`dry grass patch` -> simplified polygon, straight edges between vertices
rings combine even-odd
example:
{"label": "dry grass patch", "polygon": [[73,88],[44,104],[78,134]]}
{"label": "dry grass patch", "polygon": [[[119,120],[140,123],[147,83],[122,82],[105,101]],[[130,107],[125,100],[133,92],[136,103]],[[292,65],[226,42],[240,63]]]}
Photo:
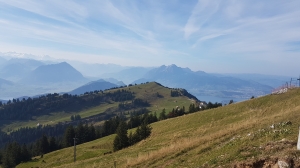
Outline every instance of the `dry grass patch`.
{"label": "dry grass patch", "polygon": [[[299,153],[295,152],[295,145],[298,135],[298,124],[300,117],[300,103],[299,89],[295,89],[281,95],[270,95],[239,103],[234,104],[219,108],[191,114],[158,122],[151,125],[153,128],[151,136],[135,145],[107,156],[101,155],[84,159],[74,163],[69,162],[58,167],[113,167],[115,162],[118,167],[219,167],[231,167],[237,163],[242,163],[248,160],[259,161],[259,158],[265,158],[273,156],[277,157],[287,155],[287,156],[294,155],[299,156]],[[279,146],[285,143],[276,143],[285,138],[289,143],[285,146]],[[112,137],[105,140],[98,140],[102,143],[112,141]],[[280,149],[285,147],[290,150],[281,151]],[[271,150],[267,150],[269,146],[274,148]],[[291,124],[279,125],[286,122]],[[63,154],[67,149],[61,151]],[[96,146],[96,141],[92,144]],[[82,148],[87,148],[83,144]],[[274,128],[270,127],[274,124]]]}

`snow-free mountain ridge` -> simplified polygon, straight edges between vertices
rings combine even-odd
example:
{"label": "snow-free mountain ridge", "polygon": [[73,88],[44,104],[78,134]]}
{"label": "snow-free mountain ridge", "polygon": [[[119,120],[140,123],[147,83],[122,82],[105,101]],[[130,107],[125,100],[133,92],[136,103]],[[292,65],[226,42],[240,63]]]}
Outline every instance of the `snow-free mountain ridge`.
{"label": "snow-free mountain ridge", "polygon": [[46,65],[41,66],[37,68],[33,71],[27,76],[21,80],[21,83],[36,85],[43,84],[48,84],[66,82],[81,82],[86,81],[87,83],[87,79],[83,77],[83,75],[69,64],[65,62],[62,62],[62,63]]}
{"label": "snow-free mountain ridge", "polygon": [[258,83],[259,82],[243,80],[238,78],[224,76],[220,77],[200,71],[195,72],[190,70],[189,68],[181,68],[173,64],[173,65],[166,66],[164,65],[153,69],[148,72],[140,79],[133,82],[138,84],[142,82],[149,81],[155,81],[160,83],[165,86],[177,88],[184,88],[193,94],[197,96],[202,95],[223,97],[226,98],[242,98],[246,99],[252,96],[256,96],[268,94],[272,89],[272,87]]}
{"label": "snow-free mountain ridge", "polygon": [[69,92],[69,94],[77,95],[84,94],[86,92],[88,92],[98,90],[102,90],[102,91],[106,89],[109,89],[114,87],[118,87],[118,85],[108,82],[102,79],[99,80],[90,82],[84,85]]}

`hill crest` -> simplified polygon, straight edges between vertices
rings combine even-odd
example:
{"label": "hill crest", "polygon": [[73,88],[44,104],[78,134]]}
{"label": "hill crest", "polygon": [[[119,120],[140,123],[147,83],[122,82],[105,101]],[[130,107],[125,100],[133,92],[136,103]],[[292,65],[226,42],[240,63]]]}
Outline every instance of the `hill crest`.
{"label": "hill crest", "polygon": [[[300,116],[297,112],[300,108],[298,103],[300,99],[299,95],[300,89],[292,89],[286,93],[278,95],[269,95],[234,104],[228,105],[223,107],[165,120],[152,124],[152,134],[149,138],[135,145],[117,152],[105,156],[104,153],[112,149],[112,142],[115,135],[113,135],[84,144],[78,146],[78,161],[72,164],[73,158],[68,154],[72,152],[73,148],[69,148],[44,155],[44,159],[47,163],[34,162],[34,164],[26,163],[18,167],[22,167],[45,164],[51,167],[55,166],[60,167],[89,167],[93,166],[106,167],[111,167],[115,164],[119,167],[186,167],[216,167],[220,166],[225,167],[255,167],[258,163],[260,168],[265,165],[276,166],[281,159],[290,160],[286,162],[295,167],[299,166],[300,164],[298,159],[300,155],[296,149],[296,145],[299,129],[297,124]],[[56,162],[60,159],[59,163]]]}

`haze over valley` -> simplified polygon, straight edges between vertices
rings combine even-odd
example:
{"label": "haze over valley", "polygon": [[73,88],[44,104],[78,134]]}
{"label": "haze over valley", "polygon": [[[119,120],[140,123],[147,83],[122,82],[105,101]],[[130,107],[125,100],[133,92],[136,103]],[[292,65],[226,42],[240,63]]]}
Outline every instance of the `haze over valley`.
{"label": "haze over valley", "polygon": [[43,1],[37,0],[0,0],[0,168],[54,167],[59,168],[124,167],[225,167],[245,168],[280,167],[300,167],[300,140],[298,139],[300,114],[300,73],[299,69],[300,55],[300,0],[190,0],[186,1],[168,0],[102,0],[98,1],[58,0]]}
{"label": "haze over valley", "polygon": [[193,71],[186,67],[180,67],[174,64],[168,65],[162,65],[158,67],[132,67],[113,64],[90,64],[78,62],[59,62],[59,60],[45,61],[27,58],[1,57],[0,83],[1,91],[0,99],[5,100],[16,98],[41,95],[49,93],[64,93],[81,94],[96,90],[104,90],[114,87],[123,86],[131,84],[137,84],[154,81],[172,88],[184,88],[197,97],[199,100],[225,103],[230,100],[239,101],[245,100],[250,98],[269,94],[275,88],[283,84],[292,77],[282,76],[255,74],[237,74],[207,73],[203,71]]}

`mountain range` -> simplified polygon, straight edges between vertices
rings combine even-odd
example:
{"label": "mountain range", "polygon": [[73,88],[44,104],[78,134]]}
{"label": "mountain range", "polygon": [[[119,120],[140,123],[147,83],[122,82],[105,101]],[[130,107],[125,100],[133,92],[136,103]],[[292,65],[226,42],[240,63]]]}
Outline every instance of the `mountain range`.
{"label": "mountain range", "polygon": [[[220,101],[233,99],[237,101],[248,99],[253,96],[257,97],[261,95],[269,94],[273,88],[280,86],[290,79],[289,77],[281,76],[254,74],[213,74],[202,71],[193,71],[188,68],[182,68],[175,65],[163,65],[159,67],[128,67],[112,64],[91,64],[75,62],[73,61],[71,66],[68,62],[52,63],[29,59],[19,58],[13,58],[9,60],[0,57],[0,86],[6,86],[1,88],[1,95],[0,99],[5,99],[12,97],[30,96],[56,92],[56,93],[65,92],[80,94],[96,90],[103,90],[112,87],[123,86],[127,84],[135,84],[144,83],[150,81],[156,81],[168,87],[177,88],[183,88],[193,94],[199,99],[204,101],[209,98],[213,99],[210,101]],[[72,66],[79,68],[78,70]],[[104,79],[105,81],[98,79]]]}
{"label": "mountain range", "polygon": [[13,81],[17,81],[21,79],[25,76],[29,75],[30,72],[38,67],[42,65],[44,65],[45,64],[37,60],[27,59],[14,58],[7,61],[4,61],[0,67],[1,69],[0,74],[0,78],[2,78]]}
{"label": "mountain range", "polygon": [[129,68],[122,70],[118,72],[112,73],[106,73],[101,75],[102,78],[114,78],[122,81],[128,84],[132,83],[132,81],[134,81],[138,79],[143,77],[149,70],[153,69],[154,68],[137,67],[133,67]]}
{"label": "mountain range", "polygon": [[[0,74],[5,77],[0,77],[2,79],[4,79],[0,81],[1,86],[0,91],[0,99],[8,100],[9,99],[16,98],[24,96],[32,96],[56,92],[57,93],[70,91],[89,82],[81,73],[67,63],[65,62],[60,63],[56,64],[46,64],[42,62],[34,60],[26,59],[12,59],[5,62],[5,66],[1,69]],[[12,84],[9,79],[14,79]],[[2,70],[7,68],[7,71]],[[20,67],[23,68],[20,71]]]}
{"label": "mountain range", "polygon": [[218,76],[206,73],[202,71],[192,71],[188,68],[181,68],[173,64],[174,65],[166,66],[164,65],[153,69],[148,72],[140,79],[133,82],[138,84],[143,82],[150,81],[155,81],[160,83],[166,86],[176,88],[184,88],[193,94],[198,97],[205,96],[212,96],[225,98],[238,99],[247,99],[253,96],[258,96],[268,94],[272,89],[272,87],[253,81],[245,80],[233,77],[227,76]]}
{"label": "mountain range", "polygon": [[[68,61],[69,64],[79,71],[85,76],[88,77],[97,78],[102,77],[103,74],[110,73],[116,73],[125,69],[129,67],[126,67],[114,64],[91,64],[75,61]],[[109,77],[111,77],[110,75]]]}
{"label": "mountain range", "polygon": [[255,74],[254,74],[212,74],[221,77],[228,76],[245,80],[253,81],[266,85],[276,88],[284,84],[288,81],[290,81],[291,78],[286,76],[274,75]]}

